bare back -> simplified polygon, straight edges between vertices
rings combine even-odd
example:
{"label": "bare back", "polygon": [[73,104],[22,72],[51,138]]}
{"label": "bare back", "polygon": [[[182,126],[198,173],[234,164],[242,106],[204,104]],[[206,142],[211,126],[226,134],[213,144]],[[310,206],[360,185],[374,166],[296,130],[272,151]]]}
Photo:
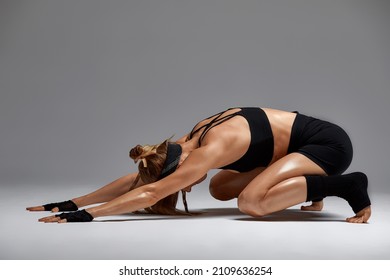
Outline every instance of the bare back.
{"label": "bare back", "polygon": [[[228,165],[242,158],[247,152],[250,147],[252,137],[250,128],[247,119],[240,115],[233,115],[241,110],[241,108],[233,108],[204,120],[198,123],[194,128],[191,134],[187,137],[187,141],[194,141],[196,148],[211,143],[218,143],[218,145],[212,145],[222,150],[216,151],[216,154],[224,154],[218,162],[218,168]],[[272,131],[273,141],[274,139],[272,158],[270,164],[276,161],[287,154],[288,147],[290,138],[292,125],[297,114],[289,112],[267,108],[261,110],[263,110],[267,117]],[[218,119],[227,119],[214,126],[209,126]],[[208,129],[205,134],[205,129]],[[231,119],[228,117],[232,115]]]}

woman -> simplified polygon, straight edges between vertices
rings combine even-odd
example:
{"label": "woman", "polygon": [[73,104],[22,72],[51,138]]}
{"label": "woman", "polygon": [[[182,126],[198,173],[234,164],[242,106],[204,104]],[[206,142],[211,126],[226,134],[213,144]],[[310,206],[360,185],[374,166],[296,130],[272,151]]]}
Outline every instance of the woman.
{"label": "woman", "polygon": [[[42,218],[38,221],[47,222],[82,222],[91,221],[97,217],[126,213],[145,209],[149,212],[163,214],[181,214],[176,208],[178,192],[182,190],[184,203],[186,191],[190,191],[192,186],[204,180],[209,169],[223,169],[211,179],[209,188],[212,196],[222,201],[237,198],[239,211],[249,215],[259,217],[308,201],[313,201],[312,206],[302,207],[302,210],[321,210],[323,205],[322,199],[327,196],[339,196],[347,201],[356,215],[346,220],[352,223],[366,223],[371,215],[371,205],[367,190],[367,176],[360,172],[341,175],[350,165],[353,151],[349,137],[339,126],[294,112],[290,112],[267,108],[250,108],[231,108],[199,122],[192,131],[175,142],[165,141],[161,144],[153,146],[136,146],[130,152],[130,157],[139,162],[139,173],[126,175],[92,193],[61,203],[55,203],[26,208],[31,211],[51,210],[52,212],[65,211],[76,211]],[[77,208],[101,202],[101,205],[81,210]]]}

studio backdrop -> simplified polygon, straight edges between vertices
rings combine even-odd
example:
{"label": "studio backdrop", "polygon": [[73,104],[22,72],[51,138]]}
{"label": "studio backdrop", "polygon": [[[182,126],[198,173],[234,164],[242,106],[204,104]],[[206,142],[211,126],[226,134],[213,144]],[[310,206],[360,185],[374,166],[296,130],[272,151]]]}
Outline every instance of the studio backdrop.
{"label": "studio backdrop", "polygon": [[260,106],[300,112],[334,122],[345,128],[350,135],[355,149],[354,158],[349,171],[365,171],[371,179],[371,192],[389,192],[388,183],[390,179],[388,168],[390,153],[388,148],[390,111],[390,55],[390,2],[377,0],[365,1],[332,0],[328,1],[298,0],[293,1],[217,0],[132,0],[128,1],[76,0],[67,1],[51,0],[0,0],[0,183],[3,189],[29,184],[54,187],[58,184],[83,184],[102,185],[137,168],[128,157],[129,148],[137,144],[155,144],[173,135],[179,137],[188,132],[197,121],[232,106]]}

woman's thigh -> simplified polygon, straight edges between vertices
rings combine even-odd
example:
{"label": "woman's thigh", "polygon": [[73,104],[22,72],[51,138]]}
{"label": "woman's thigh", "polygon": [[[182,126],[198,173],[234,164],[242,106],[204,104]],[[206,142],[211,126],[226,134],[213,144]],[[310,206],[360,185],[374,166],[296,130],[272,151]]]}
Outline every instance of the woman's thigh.
{"label": "woman's thigh", "polygon": [[251,180],[241,192],[242,196],[250,197],[257,200],[264,198],[267,193],[275,186],[284,181],[293,178],[306,175],[326,175],[326,173],[320,166],[304,155],[297,153],[291,153],[282,158],[271,165]]}
{"label": "woman's thigh", "polygon": [[219,172],[211,178],[210,183],[209,189],[212,196],[217,199],[222,200],[227,200],[237,198],[244,188],[266,168],[260,167],[251,171],[243,173],[238,173],[226,170],[223,170]]}

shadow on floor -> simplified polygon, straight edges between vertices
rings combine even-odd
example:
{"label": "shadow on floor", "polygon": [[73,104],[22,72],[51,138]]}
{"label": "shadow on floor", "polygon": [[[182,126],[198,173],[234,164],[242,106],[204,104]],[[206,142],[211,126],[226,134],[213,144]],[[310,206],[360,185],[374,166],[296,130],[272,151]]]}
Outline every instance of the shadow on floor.
{"label": "shadow on floor", "polygon": [[255,222],[311,222],[315,221],[322,222],[344,222],[346,218],[339,215],[326,212],[303,211],[296,209],[288,209],[281,211],[262,217],[251,217],[242,213],[236,208],[209,208],[205,209],[199,209],[193,212],[193,215],[185,215],[169,216],[149,214],[145,213],[139,214],[134,214],[130,213],[121,215],[129,218],[121,219],[95,220],[93,222],[111,222],[150,221],[173,220],[202,219],[223,218],[236,221]]}
{"label": "shadow on floor", "polygon": [[123,214],[119,216],[126,216],[132,218],[120,219],[98,220],[94,220],[94,222],[113,222],[136,221],[148,221],[171,220],[177,220],[196,219],[200,219],[220,217],[237,216],[237,215],[242,216],[246,216],[240,212],[237,208],[210,208],[206,209],[199,209],[191,211],[191,215],[177,215],[173,216],[165,215],[158,215],[146,213],[133,213]]}
{"label": "shadow on floor", "polygon": [[234,219],[238,221],[261,222],[311,222],[315,221],[320,222],[345,222],[345,217],[335,214],[322,211],[321,212],[307,211],[303,211],[296,209],[288,209],[281,211],[262,217],[252,217],[248,216],[241,218]]}

